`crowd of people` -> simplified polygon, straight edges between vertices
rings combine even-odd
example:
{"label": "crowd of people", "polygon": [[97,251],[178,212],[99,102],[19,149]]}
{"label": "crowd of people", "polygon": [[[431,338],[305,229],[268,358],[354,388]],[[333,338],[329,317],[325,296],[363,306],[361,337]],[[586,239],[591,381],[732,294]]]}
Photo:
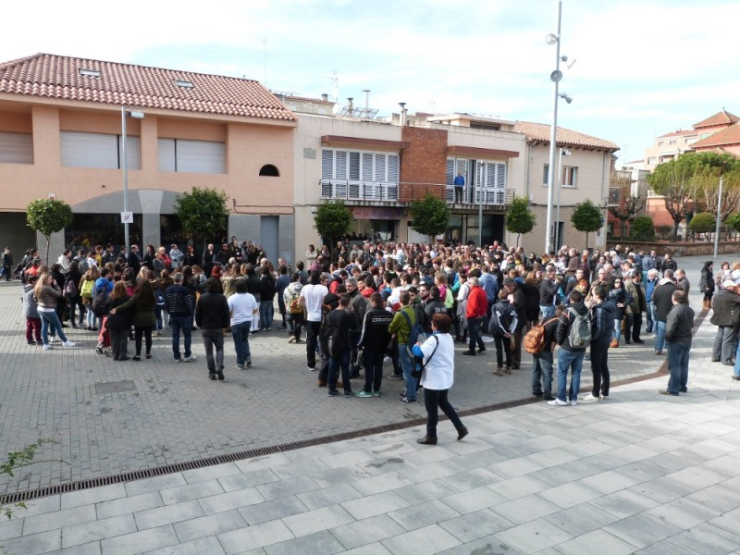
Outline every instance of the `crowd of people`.
{"label": "crowd of people", "polygon": [[[482,247],[471,245],[379,243],[343,240],[332,246],[310,247],[293,268],[281,257],[274,264],[257,245],[235,239],[219,246],[211,244],[199,255],[190,244],[181,249],[177,245],[126,249],[98,246],[87,252],[66,250],[54,264],[42,264],[37,251],[29,251],[14,272],[25,282],[26,341],[50,349],[56,335],[65,347],[74,347],[64,334],[64,323],[96,332],[104,325],[110,336],[110,353],[116,361],[150,359],[153,334],[171,330],[173,359],[192,363],[192,329],[202,330],[209,379],[224,380],[224,333],[232,334],[238,369],[251,367],[250,335],[273,330],[276,304],[279,327],[293,344],[305,344],[307,369],[317,372],[317,386],[326,387],[329,396],[368,398],[380,396],[383,377],[404,381],[401,403],[415,403],[422,387],[430,421],[424,443],[436,443],[436,413],[439,406],[450,418],[462,439],[467,433],[446,396],[454,380],[454,342],[467,345],[462,355],[473,357],[485,354],[491,342],[496,351],[491,373],[502,378],[522,368],[522,351],[528,335],[538,340],[538,348],[525,348],[532,356],[532,394],[558,407],[610,398],[608,352],[624,343],[644,344],[643,334],[655,335],[654,353],[661,356],[667,347],[671,377],[665,394],[678,395],[686,389],[693,312],[688,306],[689,280],[669,254],[660,257],[654,252],[634,252],[620,246],[606,253],[564,247],[556,253],[539,256],[499,244]],[[716,306],[732,305],[731,315],[740,314],[740,296],[733,292],[740,270],[723,267],[715,279],[710,262],[706,264],[699,284],[707,308],[715,304],[714,322],[720,327],[714,357],[725,364],[736,364],[737,326]],[[580,375],[585,359],[590,359],[594,382],[592,392],[579,399]],[[354,392],[351,383],[364,371],[363,389]],[[128,341],[133,339],[136,353],[129,358]],[[384,377],[383,366],[389,362],[394,370]],[[557,354],[557,375],[552,376]]]}

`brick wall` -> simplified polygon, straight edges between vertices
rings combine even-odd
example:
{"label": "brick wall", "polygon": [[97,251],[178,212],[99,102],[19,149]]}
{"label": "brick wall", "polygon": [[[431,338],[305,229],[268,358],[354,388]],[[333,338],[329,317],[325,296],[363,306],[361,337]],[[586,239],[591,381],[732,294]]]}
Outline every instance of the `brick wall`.
{"label": "brick wall", "polygon": [[424,198],[428,192],[439,198],[445,198],[446,167],[447,153],[447,130],[442,130],[405,126],[402,131],[402,140],[410,145],[403,150],[401,156],[399,201],[406,202]]}

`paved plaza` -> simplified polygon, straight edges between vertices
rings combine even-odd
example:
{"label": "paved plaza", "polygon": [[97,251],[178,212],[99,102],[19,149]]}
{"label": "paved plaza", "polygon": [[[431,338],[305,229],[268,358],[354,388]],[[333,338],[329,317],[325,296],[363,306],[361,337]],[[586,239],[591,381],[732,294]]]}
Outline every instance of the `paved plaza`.
{"label": "paved plaza", "polygon": [[[304,554],[403,554],[460,553],[482,555],[613,553],[670,554],[740,553],[740,383],[730,379],[731,369],[709,361],[715,329],[706,318],[695,335],[688,394],[673,399],[657,394],[667,381],[664,375],[615,387],[609,401],[560,408],[540,402],[464,417],[471,434],[459,443],[449,422],[441,422],[438,447],[418,446],[423,427],[408,428],[187,471],[33,499],[11,520],[0,524],[0,542],[6,553],[133,554]],[[156,341],[153,361],[118,363],[94,353],[95,341],[89,331],[70,334],[82,347],[48,352],[24,345],[20,324],[19,285],[0,286],[0,373],[2,381],[0,453],[17,449],[41,436],[56,440],[39,452],[40,463],[21,470],[15,479],[2,481],[3,494],[232,453],[422,418],[424,406],[398,403],[401,382],[385,380],[381,399],[330,399],[316,384],[316,374],[306,370],[303,346],[289,345],[282,333],[260,334],[252,340],[254,366],[248,371],[235,370],[232,345],[226,347],[231,368],[224,383],[208,381],[199,338],[195,340],[198,363],[174,364],[166,335]],[[530,360],[510,377],[491,376],[493,351],[472,360],[457,356],[458,368],[450,400],[462,411],[530,397]],[[655,374],[665,358],[654,356],[650,337],[645,344],[609,351],[614,381]],[[695,287],[703,258],[678,259]],[[100,393],[106,383],[133,381],[133,391]],[[694,288],[691,305],[698,311],[702,300]],[[587,362],[582,387],[591,383]]]}

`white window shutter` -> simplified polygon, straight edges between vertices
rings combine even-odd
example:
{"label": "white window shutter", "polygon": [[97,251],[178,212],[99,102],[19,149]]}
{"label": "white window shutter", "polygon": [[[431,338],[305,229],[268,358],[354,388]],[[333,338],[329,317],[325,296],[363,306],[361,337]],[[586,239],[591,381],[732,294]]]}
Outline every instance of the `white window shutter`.
{"label": "white window shutter", "polygon": [[399,163],[400,159],[399,155],[395,154],[388,154],[388,164],[387,181],[395,183],[399,182],[400,177],[399,168]]}
{"label": "white window shutter", "polygon": [[454,184],[454,179],[456,175],[455,172],[455,158],[448,158],[446,162],[446,184],[450,186]]}
{"label": "white window shutter", "polygon": [[322,149],[322,179],[333,179],[334,175],[333,160],[334,162],[334,151],[330,149]]}
{"label": "white window shutter", "polygon": [[[141,170],[141,160],[140,137],[132,136],[127,135],[126,142],[127,151],[128,169],[133,170]],[[123,145],[121,136],[119,136],[119,153],[120,167],[123,168]]]}
{"label": "white window shutter", "polygon": [[496,188],[501,189],[506,189],[507,171],[507,167],[505,163],[498,163],[496,166]]}
{"label": "white window shutter", "polygon": [[362,180],[370,182],[374,180],[374,157],[372,153],[362,152]]}
{"label": "white window shutter", "polygon": [[389,181],[386,174],[386,154],[376,154],[376,181],[383,182]]}
{"label": "white window shutter", "polygon": [[221,142],[200,141],[188,140],[177,140],[176,148],[177,166],[177,172],[205,173],[218,174],[226,173],[225,168],[225,144]]}
{"label": "white window shutter", "polygon": [[335,153],[336,164],[335,171],[335,178],[341,180],[347,179],[347,151],[337,150]]}
{"label": "white window shutter", "polygon": [[61,156],[62,166],[72,167],[119,169],[118,144],[118,139],[116,135],[61,131]]}
{"label": "white window shutter", "polygon": [[175,140],[166,138],[158,138],[158,168],[160,172],[176,172],[175,147]]}
{"label": "white window shutter", "polygon": [[360,181],[360,153],[358,152],[354,151],[349,153],[349,180]]}
{"label": "white window shutter", "polygon": [[33,144],[32,135],[28,133],[0,133],[0,163],[33,164]]}

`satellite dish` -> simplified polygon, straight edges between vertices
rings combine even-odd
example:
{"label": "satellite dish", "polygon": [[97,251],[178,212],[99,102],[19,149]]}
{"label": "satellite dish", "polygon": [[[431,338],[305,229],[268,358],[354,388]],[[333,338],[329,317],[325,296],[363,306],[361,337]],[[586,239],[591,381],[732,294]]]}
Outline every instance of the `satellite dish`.
{"label": "satellite dish", "polygon": [[332,112],[335,116],[336,115],[340,112],[341,108],[340,104],[339,103],[335,103],[332,108]]}
{"label": "satellite dish", "polygon": [[556,83],[562,80],[563,74],[560,70],[555,70],[551,73],[550,77],[551,81]]}

